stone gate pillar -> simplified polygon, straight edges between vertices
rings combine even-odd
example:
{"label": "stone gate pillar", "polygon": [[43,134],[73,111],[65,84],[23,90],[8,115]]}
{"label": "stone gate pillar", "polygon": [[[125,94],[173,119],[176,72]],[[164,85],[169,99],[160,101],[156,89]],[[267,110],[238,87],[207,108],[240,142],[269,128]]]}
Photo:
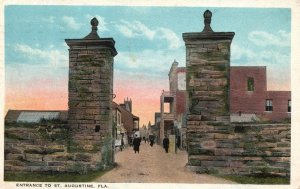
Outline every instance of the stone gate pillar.
{"label": "stone gate pillar", "polygon": [[[229,93],[230,53],[230,48],[231,42],[234,36],[234,32],[214,32],[210,26],[212,14],[209,10],[206,10],[204,14],[204,28],[202,32],[192,33],[183,33],[183,37],[186,47],[186,76],[187,98],[188,107],[187,114],[187,141],[189,157],[188,165],[194,165],[195,161],[191,161],[191,156],[204,155],[209,155],[204,153],[209,152],[205,150],[210,145],[214,146],[215,142],[209,143],[201,143],[202,141],[203,133],[208,133],[210,129],[214,129],[214,127],[206,127],[205,122],[223,121],[228,122],[230,119],[229,104]],[[204,137],[211,137],[209,135]]]}
{"label": "stone gate pillar", "polygon": [[215,32],[211,29],[210,25],[212,14],[208,9],[204,14],[204,20],[205,26],[202,32],[194,33],[184,33],[183,38],[185,42],[186,48],[187,89],[188,95],[189,113],[192,115],[201,115],[203,120],[211,120],[211,121],[227,119],[229,118],[229,87],[230,53],[230,46],[234,33],[232,32]]}
{"label": "stone gate pillar", "polygon": [[112,125],[112,110],[111,112],[113,93],[113,66],[114,58],[117,54],[115,47],[115,41],[111,38],[100,38],[97,33],[98,20],[94,18],[91,20],[92,30],[87,36],[82,39],[67,39],[65,40],[69,48],[69,83],[68,88],[69,92],[68,101],[68,106],[69,110],[68,115],[68,123],[72,131],[73,138],[72,142],[74,147],[89,151],[98,150],[102,152],[102,160],[108,163],[113,163],[112,138],[112,134],[113,130]]}

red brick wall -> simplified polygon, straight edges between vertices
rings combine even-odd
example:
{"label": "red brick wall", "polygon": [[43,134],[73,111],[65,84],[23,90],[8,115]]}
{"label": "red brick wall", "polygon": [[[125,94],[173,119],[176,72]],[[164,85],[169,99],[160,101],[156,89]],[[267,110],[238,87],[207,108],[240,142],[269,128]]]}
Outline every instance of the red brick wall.
{"label": "red brick wall", "polygon": [[133,128],[133,117],[131,113],[123,108],[120,108],[121,114],[121,123],[125,124],[123,125],[126,130],[127,130],[128,135],[129,137],[131,133]]}
{"label": "red brick wall", "polygon": [[291,100],[291,92],[289,91],[268,91],[266,94],[266,99],[272,99],[273,103],[273,111],[272,113],[268,112],[264,112],[263,118],[264,117],[271,120],[280,120],[285,118],[290,117],[290,113],[288,113],[288,100]]}
{"label": "red brick wall", "polygon": [[[266,67],[231,67],[230,74],[230,111],[233,113],[241,112],[244,113],[250,113],[263,112],[265,107],[265,100],[264,98],[266,90]],[[247,81],[249,77],[254,78],[254,91],[248,91],[247,85]]]}
{"label": "red brick wall", "polygon": [[[290,117],[290,115],[287,111],[288,100],[292,99],[291,98],[291,91],[267,91],[266,71],[266,67],[242,67],[238,66],[236,67],[231,67],[230,74],[230,113],[237,113],[239,112],[244,113],[254,113],[260,116],[265,119],[272,120],[278,120]],[[265,99],[273,99],[273,112],[265,112]],[[247,82],[249,77],[254,78],[254,91],[248,91],[248,84]]]}
{"label": "red brick wall", "polygon": [[184,114],[186,111],[186,91],[178,91],[176,94],[176,113],[179,114]]}
{"label": "red brick wall", "polygon": [[134,127],[133,118],[133,114],[125,109],[125,108],[115,103],[113,103],[113,107],[116,108],[117,106],[121,113],[121,124],[122,122],[124,127],[127,131],[127,135],[130,136],[132,133],[132,131]]}

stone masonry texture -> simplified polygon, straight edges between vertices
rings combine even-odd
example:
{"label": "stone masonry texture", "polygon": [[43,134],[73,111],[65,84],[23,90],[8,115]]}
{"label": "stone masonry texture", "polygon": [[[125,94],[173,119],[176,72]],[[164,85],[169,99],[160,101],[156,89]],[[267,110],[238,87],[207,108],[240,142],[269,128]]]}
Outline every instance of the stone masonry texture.
{"label": "stone masonry texture", "polygon": [[[70,61],[69,84],[69,115],[68,120],[70,125],[74,132],[74,137],[75,141],[81,141],[82,143],[87,145],[100,142],[102,136],[111,131],[109,125],[110,119],[112,86],[113,64],[113,59],[111,58],[111,54],[109,50],[88,50],[70,50]],[[100,126],[100,132],[95,132],[96,126]]]}
{"label": "stone masonry texture", "polygon": [[189,125],[187,137],[189,141],[188,142],[189,153],[188,162],[189,167],[193,170],[202,173],[235,174],[243,175],[270,174],[284,176],[290,176],[290,149],[291,135],[290,124],[226,124],[218,122],[209,122],[203,121],[196,125]]}
{"label": "stone masonry texture", "polygon": [[37,125],[31,128],[17,127],[5,128],[5,147],[4,153],[5,159],[4,170],[8,172],[73,172],[82,173],[93,170],[93,171],[101,169],[100,163],[102,158],[99,152],[95,153],[89,152],[90,153],[80,152],[67,152],[67,145],[61,142],[54,142],[40,135],[37,129],[41,126]]}
{"label": "stone masonry texture", "polygon": [[97,33],[97,28],[98,22],[96,18],[91,19],[92,30],[91,33],[83,39],[66,39],[66,42],[70,48],[69,51],[69,99],[68,104],[69,108],[68,123],[72,131],[74,144],[83,149],[88,150],[92,148],[101,150],[102,155],[107,163],[113,163],[112,136],[113,129],[112,122],[112,109],[113,87],[113,70],[114,56],[116,56],[117,52],[114,46],[115,42],[112,38],[100,38]]}
{"label": "stone masonry texture", "polygon": [[191,114],[201,115],[203,120],[207,120],[214,121],[218,120],[229,119],[229,92],[230,86],[229,82],[230,64],[230,47],[234,32],[220,32],[206,31],[211,27],[206,23],[210,23],[211,12],[207,10],[204,14],[205,20],[205,28],[203,32],[193,33],[184,33],[183,36],[186,48],[186,85],[188,96],[188,112]]}
{"label": "stone masonry texture", "polygon": [[236,124],[230,123],[230,101],[229,97],[230,81],[230,45],[234,35],[234,32],[213,32],[210,26],[212,13],[208,10],[204,12],[205,26],[203,32],[193,33],[184,33],[183,37],[186,47],[186,62],[187,76],[186,80],[188,109],[187,110],[187,138],[188,160],[187,167],[192,170],[202,173],[233,174],[245,175],[262,174],[273,174],[285,176],[290,175],[290,124]]}

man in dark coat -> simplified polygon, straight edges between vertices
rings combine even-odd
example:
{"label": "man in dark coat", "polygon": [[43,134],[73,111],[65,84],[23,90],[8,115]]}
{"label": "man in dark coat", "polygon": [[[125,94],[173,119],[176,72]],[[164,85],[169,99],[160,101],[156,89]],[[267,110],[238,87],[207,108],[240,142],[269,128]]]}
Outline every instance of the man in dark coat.
{"label": "man in dark coat", "polygon": [[169,145],[169,140],[167,136],[165,136],[165,138],[163,140],[163,146],[165,150],[166,153],[168,153]]}
{"label": "man in dark coat", "polygon": [[141,140],[141,139],[138,138],[136,134],[133,140],[133,148],[135,153],[138,152],[139,154],[139,148]]}
{"label": "man in dark coat", "polygon": [[149,135],[150,145],[152,147],[154,143],[154,136],[153,135]]}

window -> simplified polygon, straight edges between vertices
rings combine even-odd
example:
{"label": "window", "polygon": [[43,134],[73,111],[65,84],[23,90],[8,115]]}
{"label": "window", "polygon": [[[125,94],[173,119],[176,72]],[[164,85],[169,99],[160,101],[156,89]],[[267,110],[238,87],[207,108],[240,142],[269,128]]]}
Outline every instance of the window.
{"label": "window", "polygon": [[268,111],[273,111],[273,104],[271,99],[267,99],[266,102],[265,110]]}
{"label": "window", "polygon": [[291,112],[291,100],[288,100],[288,112]]}
{"label": "window", "polygon": [[250,77],[251,78],[248,78],[247,85],[248,87],[247,86],[248,90],[249,91],[254,91],[254,78]]}

